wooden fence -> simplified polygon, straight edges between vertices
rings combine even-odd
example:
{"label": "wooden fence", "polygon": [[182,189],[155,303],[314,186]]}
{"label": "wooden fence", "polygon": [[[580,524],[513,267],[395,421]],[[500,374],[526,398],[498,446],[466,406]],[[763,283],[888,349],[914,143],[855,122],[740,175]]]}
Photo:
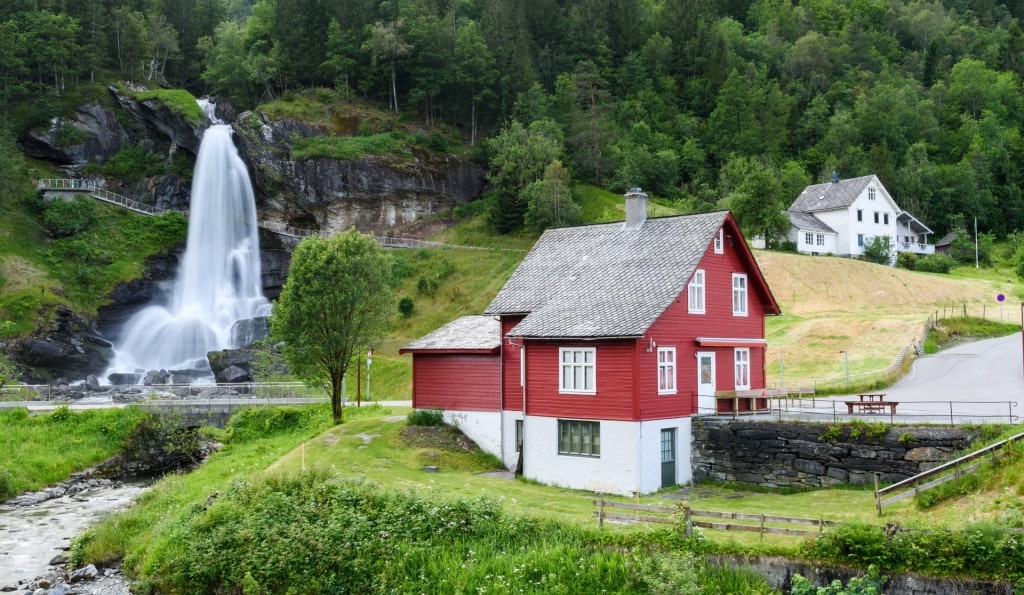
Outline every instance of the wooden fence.
{"label": "wooden fence", "polygon": [[[927,471],[880,489],[877,486],[877,474],[875,478],[876,484],[875,493],[877,510],[881,516],[884,507],[951,481],[959,481],[961,475],[977,471],[986,459],[998,460],[1004,447],[1008,454],[1012,452],[1013,444],[1024,439],[1024,432],[933,468]],[[891,496],[883,498],[886,494],[896,494]]]}
{"label": "wooden fence", "polygon": [[[592,501],[598,508],[593,514],[598,518],[598,527],[603,527],[605,520],[627,523],[636,523],[641,522],[667,524],[684,523],[686,535],[691,535],[693,527],[698,527],[717,530],[754,532],[759,533],[762,539],[765,534],[811,537],[820,535],[824,527],[838,524],[834,521],[815,519],[797,518],[760,514],[706,511],[695,510],[683,503],[670,507],[609,501],[602,499]],[[608,512],[608,508],[634,511],[631,513]],[[816,529],[796,528],[808,526],[816,527]],[[694,520],[707,518],[716,520]],[[719,522],[725,520],[731,522]]]}

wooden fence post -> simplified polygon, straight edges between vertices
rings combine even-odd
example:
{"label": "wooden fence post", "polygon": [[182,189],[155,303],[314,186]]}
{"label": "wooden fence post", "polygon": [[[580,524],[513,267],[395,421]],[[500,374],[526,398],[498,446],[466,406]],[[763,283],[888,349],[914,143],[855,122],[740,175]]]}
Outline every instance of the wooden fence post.
{"label": "wooden fence post", "polygon": [[602,497],[599,501],[598,524],[599,529],[603,528],[604,508],[604,500]]}
{"label": "wooden fence post", "polygon": [[874,488],[876,501],[876,505],[879,515],[882,516],[882,509],[881,500],[879,492],[878,481],[878,472],[873,472],[874,480]]}
{"label": "wooden fence post", "polygon": [[693,529],[691,508],[687,504],[684,511],[685,517],[685,535],[691,538]]}

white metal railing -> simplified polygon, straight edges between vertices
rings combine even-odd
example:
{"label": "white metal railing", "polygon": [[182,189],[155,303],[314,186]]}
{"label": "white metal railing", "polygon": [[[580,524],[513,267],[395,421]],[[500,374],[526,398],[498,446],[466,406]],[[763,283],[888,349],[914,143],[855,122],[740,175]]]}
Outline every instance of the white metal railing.
{"label": "white metal railing", "polygon": [[898,242],[898,247],[900,251],[911,251],[918,254],[934,254],[935,250],[935,246],[931,244],[916,242]]}
{"label": "white metal railing", "polygon": [[[92,181],[71,179],[44,179],[38,181],[38,187],[45,191],[76,191],[86,192],[92,197],[102,201],[117,205],[142,214],[157,215],[177,210],[164,209],[142,203],[99,187]],[[176,211],[188,216],[188,211]]]}
{"label": "white metal railing", "polygon": [[[100,188],[93,181],[73,179],[42,179],[37,183],[40,190],[86,192],[94,198],[129,209],[135,212],[148,215],[157,215],[174,211],[189,216],[189,210],[161,209]],[[447,244],[416,239],[373,235],[374,239],[382,246],[396,248],[440,248],[478,250],[494,250],[510,252],[525,252],[525,249],[503,248],[494,248]],[[280,235],[300,239],[319,235],[327,238],[337,232],[325,232],[318,230],[300,229],[276,222],[262,220],[257,222],[257,226]]]}

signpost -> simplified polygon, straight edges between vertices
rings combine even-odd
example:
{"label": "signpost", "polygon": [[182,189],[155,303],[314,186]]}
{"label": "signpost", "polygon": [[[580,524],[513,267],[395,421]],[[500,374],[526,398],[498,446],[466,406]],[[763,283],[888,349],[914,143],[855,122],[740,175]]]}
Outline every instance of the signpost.
{"label": "signpost", "polygon": [[372,349],[369,349],[367,353],[366,368],[367,366],[367,400],[370,402],[371,398],[370,385],[371,387],[370,380],[371,376],[370,373],[372,361],[373,351]]}

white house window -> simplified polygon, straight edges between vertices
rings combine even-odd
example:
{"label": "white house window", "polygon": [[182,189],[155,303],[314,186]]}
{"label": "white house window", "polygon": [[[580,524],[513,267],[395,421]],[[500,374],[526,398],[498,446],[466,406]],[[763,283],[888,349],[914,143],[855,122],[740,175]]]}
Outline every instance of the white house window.
{"label": "white house window", "polygon": [[674,347],[658,347],[658,390],[659,394],[676,394],[676,352]]}
{"label": "white house window", "polygon": [[810,232],[805,232],[805,244],[808,245],[813,245],[813,236],[814,234]]}
{"label": "white house window", "polygon": [[876,189],[872,187],[868,187],[868,199],[871,200],[875,200],[876,196]]}
{"label": "white house window", "polygon": [[750,388],[750,352],[749,348],[736,348],[734,351],[735,389],[742,390]]}
{"label": "white house window", "polygon": [[718,254],[722,254],[724,251],[724,241],[723,243],[724,236],[724,232],[721,228],[716,235],[714,241],[714,253]]}
{"label": "white house window", "polygon": [[747,299],[747,276],[744,274],[734,273],[732,276],[732,292],[733,316],[745,316],[748,314]]}
{"label": "white house window", "polygon": [[863,210],[858,208],[857,213],[857,219],[858,223],[863,221]]}
{"label": "white house window", "polygon": [[595,348],[560,348],[560,393],[579,393],[592,394],[596,393],[595,384],[595,370],[596,352]]}
{"label": "white house window", "polygon": [[890,224],[889,223],[889,215],[888,213],[884,213],[883,216],[883,223],[886,225]]}
{"label": "white house window", "polygon": [[600,457],[600,423],[593,421],[558,420],[558,430],[559,434],[558,447],[558,454]]}
{"label": "white house window", "polygon": [[864,246],[864,234],[858,234],[857,237],[857,244],[860,248]]}
{"label": "white house window", "polygon": [[879,212],[875,211],[877,212],[874,212],[874,223],[877,224],[879,223]]}
{"label": "white house window", "polygon": [[701,314],[705,313],[705,271],[697,268],[688,286],[687,295],[688,293],[688,313]]}
{"label": "white house window", "polygon": [[816,245],[822,248],[825,244],[825,238],[824,234],[817,234],[816,239]]}
{"label": "white house window", "polygon": [[515,435],[516,453],[521,452],[524,439],[524,423],[522,419],[516,419],[515,422]]}

